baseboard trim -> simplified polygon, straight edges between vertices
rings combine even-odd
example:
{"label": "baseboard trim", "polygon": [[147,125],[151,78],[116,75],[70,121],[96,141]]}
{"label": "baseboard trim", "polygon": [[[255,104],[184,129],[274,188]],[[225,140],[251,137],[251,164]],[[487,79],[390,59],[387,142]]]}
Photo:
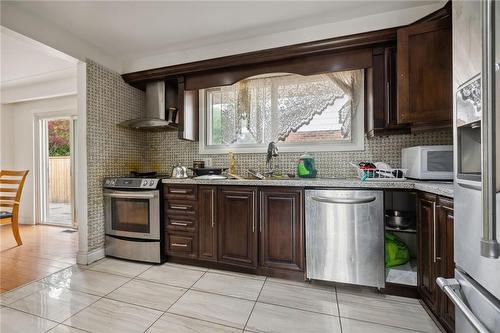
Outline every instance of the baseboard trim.
{"label": "baseboard trim", "polygon": [[80,252],[77,253],[77,263],[81,265],[88,265],[92,263],[105,257],[105,254],[104,247],[101,247],[84,253]]}

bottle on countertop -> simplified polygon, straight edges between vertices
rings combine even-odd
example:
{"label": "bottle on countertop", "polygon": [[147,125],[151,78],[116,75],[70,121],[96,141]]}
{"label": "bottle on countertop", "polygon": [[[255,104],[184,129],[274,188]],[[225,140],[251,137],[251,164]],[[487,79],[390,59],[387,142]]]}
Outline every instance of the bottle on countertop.
{"label": "bottle on countertop", "polygon": [[233,152],[229,152],[229,174],[236,174],[236,162],[235,157]]}
{"label": "bottle on countertop", "polygon": [[297,173],[299,177],[304,178],[315,178],[317,174],[317,171],[315,167],[315,161],[313,157],[307,153],[304,153],[304,154],[300,156],[299,161],[297,165]]}

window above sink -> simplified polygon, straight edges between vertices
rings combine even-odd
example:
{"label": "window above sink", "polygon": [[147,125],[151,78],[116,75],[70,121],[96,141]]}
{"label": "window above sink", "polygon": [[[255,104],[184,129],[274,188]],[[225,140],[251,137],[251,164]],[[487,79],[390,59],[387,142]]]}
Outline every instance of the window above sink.
{"label": "window above sink", "polygon": [[296,74],[278,73],[259,75],[242,80],[232,85],[215,87],[200,90],[200,154],[235,152],[241,153],[265,152],[269,141],[277,142],[281,152],[364,150],[364,74],[362,69],[305,76]]}

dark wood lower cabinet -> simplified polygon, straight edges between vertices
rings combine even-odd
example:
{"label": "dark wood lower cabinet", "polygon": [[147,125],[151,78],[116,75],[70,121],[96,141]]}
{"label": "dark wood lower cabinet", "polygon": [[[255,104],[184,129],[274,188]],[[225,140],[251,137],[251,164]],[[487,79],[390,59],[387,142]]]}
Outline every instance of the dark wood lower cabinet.
{"label": "dark wood lower cabinet", "polygon": [[259,228],[260,238],[260,260],[259,265],[263,267],[301,271],[303,270],[304,261],[303,216],[303,190],[291,188],[265,188],[260,191],[260,224]]}
{"label": "dark wood lower cabinet", "polygon": [[200,186],[198,192],[198,217],[199,239],[199,259],[205,260],[216,261],[217,259],[217,186]]}
{"label": "dark wood lower cabinet", "polygon": [[[453,200],[440,197],[438,200],[438,206],[437,210],[439,225],[438,229],[440,235],[442,235],[439,252],[442,262],[440,275],[447,278],[452,278],[454,275],[455,264],[454,263],[454,219]],[[455,308],[453,302],[439,289],[440,314],[440,318],[445,329],[449,332],[453,332],[455,325]]]}
{"label": "dark wood lower cabinet", "polygon": [[436,283],[436,278],[441,276],[447,278],[454,277],[453,232],[453,201],[454,200],[426,193],[420,193],[417,198],[417,221],[419,250],[418,271],[418,290],[422,299],[428,307],[448,332],[454,332],[454,306],[448,298],[440,289]]}
{"label": "dark wood lower cabinet", "polygon": [[438,297],[436,279],[439,275],[439,268],[440,264],[437,257],[437,218],[436,214],[437,196],[425,193],[419,195],[417,200],[418,228],[418,243],[419,247],[418,266],[418,279],[419,283],[418,287],[421,297],[433,312],[437,312],[438,306]]}
{"label": "dark wood lower cabinet", "polygon": [[257,189],[248,187],[232,187],[220,187],[218,191],[218,262],[240,266],[255,268],[257,267],[257,242],[258,238],[257,213]]}

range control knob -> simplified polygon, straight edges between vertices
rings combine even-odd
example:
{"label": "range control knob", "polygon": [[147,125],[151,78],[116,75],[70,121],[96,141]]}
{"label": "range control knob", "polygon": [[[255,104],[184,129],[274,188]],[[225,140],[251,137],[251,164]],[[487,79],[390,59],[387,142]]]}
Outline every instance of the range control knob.
{"label": "range control knob", "polygon": [[155,180],[150,180],[149,184],[150,186],[154,186],[155,182]]}
{"label": "range control knob", "polygon": [[148,180],[146,179],[144,179],[142,183],[142,187],[144,187],[148,186]]}

